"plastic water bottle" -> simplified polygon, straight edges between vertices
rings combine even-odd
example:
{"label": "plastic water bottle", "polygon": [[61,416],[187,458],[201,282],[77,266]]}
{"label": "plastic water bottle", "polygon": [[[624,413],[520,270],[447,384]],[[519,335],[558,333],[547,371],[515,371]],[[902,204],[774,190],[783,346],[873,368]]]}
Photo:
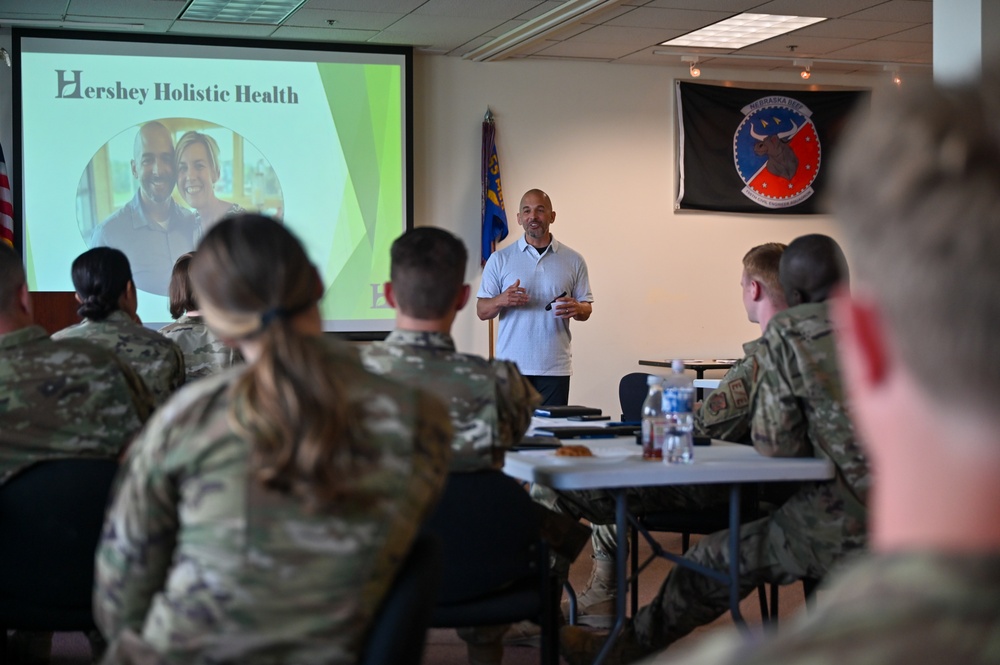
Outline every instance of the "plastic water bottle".
{"label": "plastic water bottle", "polygon": [[647,379],[649,391],[642,407],[642,427],[641,434],[643,454],[643,459],[662,459],[665,428],[665,420],[663,410],[662,390],[661,386],[662,376],[650,375]]}
{"label": "plastic water bottle", "polygon": [[672,364],[673,373],[663,382],[663,409],[665,421],[665,436],[663,444],[663,462],[668,463],[692,463],[694,459],[693,436],[693,423],[694,389],[692,379],[684,374],[684,362],[676,358]]}

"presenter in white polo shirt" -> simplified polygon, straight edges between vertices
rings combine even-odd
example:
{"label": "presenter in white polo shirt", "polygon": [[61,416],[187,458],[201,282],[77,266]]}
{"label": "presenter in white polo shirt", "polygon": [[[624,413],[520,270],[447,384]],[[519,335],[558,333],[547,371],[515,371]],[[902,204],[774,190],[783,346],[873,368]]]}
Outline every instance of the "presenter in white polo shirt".
{"label": "presenter in white polo shirt", "polygon": [[517,242],[492,254],[486,264],[477,297],[477,314],[482,321],[500,316],[496,357],[516,362],[521,372],[541,394],[545,405],[568,405],[570,376],[572,372],[570,320],[586,321],[591,316],[593,300],[586,263],[581,255],[555,239],[548,229],[556,217],[549,196],[541,190],[531,189],[522,197],[517,216],[518,223],[526,232]]}

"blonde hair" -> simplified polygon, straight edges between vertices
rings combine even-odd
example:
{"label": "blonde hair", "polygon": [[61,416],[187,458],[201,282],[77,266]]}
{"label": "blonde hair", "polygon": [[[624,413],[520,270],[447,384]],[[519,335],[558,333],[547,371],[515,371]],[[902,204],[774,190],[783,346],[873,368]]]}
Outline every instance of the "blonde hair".
{"label": "blonde hair", "polygon": [[298,240],[285,227],[268,217],[245,213],[221,220],[204,236],[189,272],[204,317],[219,336],[232,339],[253,339],[260,343],[261,354],[231,387],[230,419],[236,432],[250,442],[253,474],[264,487],[301,498],[310,509],[324,509],[349,497],[363,499],[355,483],[378,459],[378,451],[367,445],[363,429],[363,404],[347,388],[364,374],[359,365],[324,342],[319,336],[299,333],[292,323],[297,315],[316,305],[321,287],[318,276]]}
{"label": "blonde hair", "polygon": [[785,244],[773,242],[755,246],[744,255],[742,262],[748,277],[759,282],[763,287],[765,297],[773,304],[779,306],[786,306],[785,297],[779,279],[779,267],[781,256],[786,248]]}
{"label": "blonde hair", "polygon": [[221,167],[219,159],[219,148],[215,139],[208,135],[191,130],[181,136],[176,145],[175,149],[176,161],[178,166],[182,155],[185,150],[192,145],[199,144],[205,146],[208,157],[209,166],[213,173],[213,183],[219,180],[221,173]]}

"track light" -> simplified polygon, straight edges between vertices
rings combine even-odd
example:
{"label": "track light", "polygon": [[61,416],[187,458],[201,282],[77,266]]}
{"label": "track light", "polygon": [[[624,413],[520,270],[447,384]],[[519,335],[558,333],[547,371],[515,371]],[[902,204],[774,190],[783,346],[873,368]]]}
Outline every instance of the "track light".
{"label": "track light", "polygon": [[892,79],[892,83],[898,87],[901,86],[902,80],[898,68],[892,66],[886,65],[884,68],[885,71],[891,72]]}
{"label": "track light", "polygon": [[811,70],[812,60],[797,60],[793,60],[793,65],[797,67],[802,67],[802,71],[800,72],[800,76],[803,80],[807,80],[811,78]]}
{"label": "track light", "polygon": [[697,65],[699,61],[698,56],[682,56],[681,58],[682,62],[686,62],[689,63],[689,70],[691,77],[696,78],[700,77],[701,73],[700,69]]}

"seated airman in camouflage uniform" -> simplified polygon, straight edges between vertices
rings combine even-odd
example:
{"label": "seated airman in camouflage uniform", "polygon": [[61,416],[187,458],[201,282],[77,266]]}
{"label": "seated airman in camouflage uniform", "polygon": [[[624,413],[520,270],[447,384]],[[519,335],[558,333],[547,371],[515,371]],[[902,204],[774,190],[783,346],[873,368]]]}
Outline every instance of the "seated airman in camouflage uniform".
{"label": "seated airman in camouflage uniform", "polygon": [[[588,519],[593,525],[593,565],[590,580],[578,597],[578,616],[581,622],[599,626],[610,625],[615,606],[616,590],[614,563],[617,551],[614,522],[615,501],[610,493],[599,490],[590,490],[556,493],[546,488],[536,487],[533,491],[537,500],[562,512]],[[751,414],[750,395],[758,370],[753,356],[760,340],[755,340],[744,345],[745,356],[728,371],[718,387],[702,403],[695,416],[695,429],[697,434],[734,442],[749,442]],[[759,324],[762,334],[773,315],[787,307],[779,279],[779,262],[786,245],[779,243],[767,243],[750,249],[742,259],[743,269],[741,280],[742,300],[749,321]],[[681,487],[648,487],[629,490],[627,494],[630,512],[640,514],[665,510],[698,510],[726,504],[729,495],[725,487],[714,485]]]}
{"label": "seated airman in camouflage uniform", "polygon": [[367,630],[425,518],[443,489],[450,454],[451,426],[444,406],[429,394],[366,372],[351,349],[323,335],[318,303],[323,285],[300,244],[281,223],[249,213],[225,219],[206,233],[190,271],[207,322],[222,337],[236,341],[248,363],[194,383],[159,410],[131,450],[97,550],[95,620],[110,642],[105,662],[356,664]]}
{"label": "seated airman in camouflage uniform", "polygon": [[[836,477],[831,481],[801,484],[795,493],[771,515],[740,527],[740,597],[744,597],[762,583],[788,584],[806,577],[820,578],[850,555],[861,552],[866,543],[866,503],[869,484],[868,463],[858,443],[844,403],[827,301],[835,285],[847,282],[847,267],[839,246],[828,236],[810,235],[794,240],[780,257],[780,281],[790,308],[773,316],[754,354],[759,373],[751,395],[753,445],[762,454],[772,456],[814,456],[828,459],[836,466]],[[652,603],[642,608],[619,637],[609,662],[627,663],[664,648],[697,627],[710,622],[728,610],[728,588],[689,568],[673,567]],[[590,662],[603,645],[604,637],[569,626],[561,636],[563,651],[571,665]],[[723,572],[728,569],[728,530],[705,537],[685,554],[688,559]]]}
{"label": "seated airman in camouflage uniform", "polygon": [[70,457],[117,457],[151,414],[154,402],[147,387],[133,370],[108,350],[80,340],[53,341],[33,320],[30,298],[20,257],[9,245],[0,242],[0,352],[4,361],[0,364],[0,484],[23,468],[40,460]]}
{"label": "seated airman in camouflage uniform", "polygon": [[733,665],[909,665],[913,663],[995,664],[1000,660],[1000,492],[995,471],[1000,467],[1000,348],[997,344],[998,301],[995,290],[1000,280],[1000,134],[996,131],[1000,96],[1000,71],[994,68],[975,81],[939,88],[921,84],[877,99],[868,120],[842,144],[834,179],[833,210],[847,236],[856,275],[854,292],[831,302],[839,355],[855,421],[877,470],[872,505],[872,553],[830,578],[822,588],[815,606],[764,639],[749,641],[730,630],[712,637],[686,658],[652,659],[649,663]]}
{"label": "seated airman in camouflage uniform", "polygon": [[77,311],[84,321],[55,333],[52,338],[58,340],[77,338],[86,339],[113,351],[140,375],[152,393],[158,406],[170,397],[185,381],[183,354],[178,346],[154,331],[145,328],[137,322],[136,309],[137,305],[136,292],[128,259],[121,251],[107,247],[98,247],[85,252],[75,259],[72,265],[72,280],[80,306]]}
{"label": "seated airman in camouflage uniform", "polygon": [[463,283],[468,252],[461,240],[445,230],[433,227],[423,227],[407,232],[393,243],[391,250],[391,281],[384,285],[386,301],[397,310],[395,328],[383,343],[373,343],[362,348],[362,360],[368,370],[420,386],[444,400],[456,429],[453,441],[452,472],[503,467],[504,451],[520,441],[530,424],[534,407],[540,403],[540,397],[511,361],[488,361],[479,356],[457,352],[450,331],[455,317],[469,299],[469,286]]}
{"label": "seated airman in camouflage uniform", "polygon": [[[470,290],[464,279],[468,251],[461,240],[445,230],[433,227],[422,227],[407,232],[394,242],[391,249],[391,281],[384,285],[386,301],[396,309],[395,329],[384,342],[367,345],[362,350],[362,360],[368,369],[424,388],[445,401],[455,429],[451,470],[460,472],[503,467],[504,452],[520,441],[530,424],[533,409],[542,401],[537,392],[511,361],[488,361],[479,356],[457,352],[450,331],[455,317],[468,301]],[[500,640],[508,626],[460,628],[458,634],[468,642],[469,660],[472,665],[500,664],[503,650]]]}
{"label": "seated airman in camouflage uniform", "polygon": [[[54,341],[34,322],[31,299],[21,258],[8,244],[0,242],[0,404],[0,485],[33,463],[54,459],[78,457],[118,458],[153,410],[153,398],[139,376],[112,352],[83,340]],[[11,635],[8,646],[14,661],[32,662],[47,659],[51,637],[50,633],[20,633]]]}
{"label": "seated airman in camouflage uniform", "polygon": [[189,277],[190,264],[195,252],[189,252],[179,257],[173,266],[169,288],[170,313],[175,322],[161,328],[158,332],[178,345],[182,349],[187,382],[219,372],[243,360],[239,352],[235,347],[227,345],[215,335],[204,321],[198,309]]}

